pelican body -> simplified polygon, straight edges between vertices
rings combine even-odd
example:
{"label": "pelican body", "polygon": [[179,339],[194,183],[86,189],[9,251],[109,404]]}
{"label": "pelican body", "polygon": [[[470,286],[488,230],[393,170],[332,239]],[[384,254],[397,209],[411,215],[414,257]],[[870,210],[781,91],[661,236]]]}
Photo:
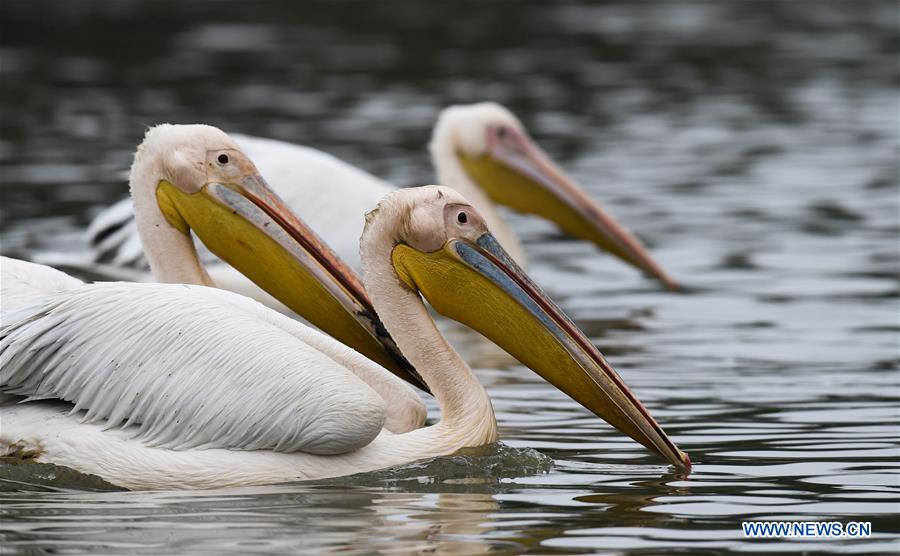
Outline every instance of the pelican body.
{"label": "pelican body", "polygon": [[[210,488],[325,478],[378,469],[494,442],[499,437],[490,400],[469,367],[440,334],[424,303],[478,330],[537,373],[620,430],[679,467],[690,467],[690,459],[675,446],[593,345],[503,250],[478,213],[459,193],[441,186],[394,191],[369,213],[360,243],[366,287],[385,327],[435,395],[442,416],[435,425],[395,434],[382,427],[388,408],[360,376],[359,364],[378,367],[331,339],[237,294],[195,285],[145,284],[87,284],[45,295],[38,303],[5,314],[0,332],[0,391],[43,400],[4,408],[0,450],[35,460],[69,466],[132,489]],[[163,351],[137,339],[143,334],[163,334],[170,348]],[[119,315],[134,315],[138,309],[143,318],[125,325]],[[54,398],[71,401],[74,407],[45,400]],[[243,365],[231,364],[238,353]]]}
{"label": "pelican body", "polygon": [[217,129],[206,126],[164,126],[151,129],[136,154],[130,177],[136,226],[155,280],[162,282],[218,286],[200,259],[190,235],[195,234],[211,252],[230,265],[232,275],[239,273],[249,282],[330,335],[384,366],[411,383],[420,386],[424,384],[385,332],[359,279],[307,225],[297,218],[261,176],[251,160],[230,137]]}
{"label": "pelican body", "polygon": [[[162,283],[216,286],[197,254],[191,234],[196,234],[210,249],[301,316],[379,365],[354,365],[357,375],[389,405],[385,426],[396,433],[411,430],[424,423],[425,409],[420,397],[384,369],[417,386],[427,388],[387,334],[359,280],[305,224],[298,220],[270,189],[253,164],[231,138],[218,129],[203,125],[183,126],[163,125],[150,129],[135,156],[130,178],[136,221],[155,279]],[[1,324],[9,323],[15,310],[42,303],[62,290],[78,296],[83,310],[69,314],[73,323],[95,307],[102,307],[108,319],[101,328],[143,326],[150,332],[139,339],[148,355],[164,352],[173,339],[166,335],[170,329],[153,325],[165,321],[165,314],[156,314],[157,321],[142,321],[143,316],[150,309],[123,301],[131,313],[117,312],[111,302],[133,296],[157,299],[182,295],[182,287],[147,291],[143,285],[87,285],[54,269],[5,258],[2,265]],[[246,345],[237,345],[228,364],[249,368],[257,356]],[[228,322],[233,303],[218,306],[218,321]],[[263,334],[274,318],[262,312],[259,318]],[[133,360],[120,353],[113,360],[117,368]],[[331,350],[328,355],[342,362],[348,355]],[[94,348],[99,351],[108,339],[99,338]],[[71,361],[54,361],[59,368],[66,368]],[[252,325],[242,327],[244,334],[254,334]],[[97,298],[88,293],[98,289],[104,293]],[[217,362],[207,358],[204,369]],[[197,293],[195,300],[209,296],[205,293]],[[57,367],[40,370],[51,374]],[[78,337],[74,343],[89,345]],[[189,311],[193,305],[182,298]],[[205,318],[212,319],[212,312],[205,312]]]}
{"label": "pelican body", "polygon": [[[439,182],[458,191],[476,207],[499,242],[519,265],[525,267],[526,255],[518,238],[500,214],[498,204],[548,219],[573,236],[588,240],[674,289],[678,286],[651,257],[640,241],[562,172],[529,136],[521,122],[505,108],[493,102],[448,107],[440,114],[429,147]],[[364,224],[363,213],[396,187],[332,156],[311,148],[275,140],[235,135],[238,144],[257,164],[279,196],[355,270],[361,267],[357,242]],[[89,228],[88,237],[97,263],[140,268],[145,263],[142,249],[131,214],[130,202],[126,199],[98,215]],[[211,264],[208,270],[218,285],[249,296],[280,310],[284,307],[227,265]]]}

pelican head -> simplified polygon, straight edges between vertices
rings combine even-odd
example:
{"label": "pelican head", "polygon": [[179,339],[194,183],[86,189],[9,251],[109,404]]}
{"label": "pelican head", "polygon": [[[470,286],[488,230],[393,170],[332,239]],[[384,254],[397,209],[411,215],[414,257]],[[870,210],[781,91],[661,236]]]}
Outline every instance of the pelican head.
{"label": "pelican head", "polygon": [[[396,347],[378,319],[370,301],[358,278],[284,203],[269,187],[254,165],[229,136],[217,128],[203,125],[165,125],[150,128],[136,154],[131,173],[132,195],[142,239],[155,274],[160,267],[174,268],[191,261],[171,261],[157,236],[166,225],[177,240],[190,245],[188,256],[198,265],[192,245],[180,239],[173,229],[187,237],[192,231],[209,249],[288,307],[327,333],[417,385],[424,384]],[[149,224],[141,225],[141,218],[149,220]],[[150,248],[154,241],[158,242],[157,249]]]}
{"label": "pelican head", "polygon": [[[587,195],[585,191],[563,173],[529,136],[521,122],[507,109],[495,103],[485,103],[449,107],[441,113],[431,143],[431,150],[437,166],[458,163],[467,177],[493,201],[521,212],[534,214],[552,221],[569,234],[589,241],[659,280],[672,290],[678,286],[654,261],[639,240]],[[450,185],[448,178],[440,177]]]}
{"label": "pelican head", "polygon": [[[678,466],[690,467],[689,457],[679,450],[593,344],[517,265],[498,243],[477,211],[455,190],[444,187],[432,186],[394,192],[379,204],[379,208],[367,215],[367,231],[363,233],[362,249],[374,248],[373,220],[393,222],[390,257],[397,278],[411,290],[419,293],[440,313],[475,329],[579,403],[621,431]],[[393,213],[387,218],[376,216],[383,212]]]}

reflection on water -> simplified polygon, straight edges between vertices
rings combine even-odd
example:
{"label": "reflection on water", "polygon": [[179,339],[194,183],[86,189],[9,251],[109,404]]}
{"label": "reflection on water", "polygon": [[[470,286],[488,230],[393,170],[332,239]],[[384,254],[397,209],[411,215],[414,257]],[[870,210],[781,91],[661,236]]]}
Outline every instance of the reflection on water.
{"label": "reflection on water", "polygon": [[[526,451],[451,460],[344,481],[201,493],[7,492],[0,494],[2,544],[25,553],[234,553],[305,551],[486,553],[555,552],[896,551],[900,537],[900,450],[898,446],[898,250],[897,7],[895,2],[758,2],[568,3],[557,6],[504,2],[454,6],[431,3],[184,3],[126,1],[89,3],[5,2],[2,24],[0,140],[0,239],[3,253],[22,256],[84,248],[79,231],[98,209],[126,194],[121,175],[147,123],[204,121],[234,130],[313,144],[403,185],[433,181],[424,148],[436,110],[448,103],[493,99],[509,105],[564,167],[645,239],[664,268],[686,285],[684,294],[671,294],[540,220],[509,215],[528,248],[532,275],[591,336],[696,465],[689,478],[676,473],[501,354],[448,325],[489,389],[506,445],[538,450],[555,460],[551,471]],[[754,519],[871,520],[875,537],[864,541],[749,542],[741,537],[740,521]]]}

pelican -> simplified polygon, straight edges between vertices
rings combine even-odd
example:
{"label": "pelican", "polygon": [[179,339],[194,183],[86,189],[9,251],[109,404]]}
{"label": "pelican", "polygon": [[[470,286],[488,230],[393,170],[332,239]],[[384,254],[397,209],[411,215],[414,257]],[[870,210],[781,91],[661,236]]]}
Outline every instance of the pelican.
{"label": "pelican", "polygon": [[[383,328],[359,279],[301,222],[268,187],[252,162],[224,132],[210,126],[196,125],[181,126],[163,125],[150,129],[136,153],[130,177],[136,224],[156,281],[165,283],[216,286],[200,261],[190,234],[194,233],[213,252],[325,332],[381,365],[357,366],[361,377],[390,404],[386,427],[401,433],[424,424],[426,413],[423,403],[416,393],[382,371],[384,367],[413,384],[425,386]],[[40,265],[5,259],[2,266],[2,314],[40,301],[52,292],[92,289],[72,277]],[[143,311],[138,304],[131,315],[120,314],[121,322],[110,321],[103,326],[124,326],[129,319],[140,323]],[[133,285],[101,289],[112,297],[131,295]],[[150,337],[147,349],[163,350],[166,343]],[[231,303],[220,306],[218,318],[226,321]],[[254,353],[241,351],[235,364],[254,358]],[[330,349],[328,355],[341,360],[349,355]],[[105,306],[110,300],[97,300],[96,307]]]}
{"label": "pelican", "polygon": [[[586,239],[657,279],[671,289],[678,289],[675,281],[666,274],[637,239],[557,167],[529,136],[521,123],[508,109],[494,103],[446,107],[439,116],[429,147],[439,182],[460,192],[477,208],[500,243],[520,266],[525,266],[526,256],[518,238],[501,216],[495,203],[548,219],[573,236]],[[243,150],[254,160],[285,203],[353,268],[359,269],[358,239],[362,230],[364,212],[396,187],[321,151],[276,140],[234,135]],[[87,235],[94,252],[94,261],[114,266],[142,266],[144,262],[141,244],[133,222],[130,202],[126,199],[98,215],[89,227]],[[211,264],[208,271],[221,286],[254,298],[279,310],[284,309],[256,286],[227,265]]]}
{"label": "pelican", "polygon": [[[0,330],[0,359],[3,391],[40,398],[58,397],[74,401],[76,410],[87,411],[82,421],[68,409],[40,403],[4,407],[0,448],[41,461],[69,466],[131,489],[211,488],[315,479],[347,475],[402,464],[496,441],[499,433],[490,400],[468,365],[441,336],[425,305],[425,299],[439,312],[476,329],[575,400],[676,466],[690,468],[690,458],[678,449],[589,340],[524,273],[498,243],[475,208],[453,189],[434,186],[392,192],[368,215],[360,242],[365,284],[384,325],[434,393],[442,416],[437,424],[396,435],[380,427],[384,405],[353,372],[354,361],[338,362],[321,354],[322,346],[340,347],[337,342],[318,335],[316,346],[296,339],[316,334],[301,324],[231,292],[183,285],[176,296],[171,285],[130,284],[131,291],[146,290],[137,298],[122,295],[102,308],[93,307],[98,299],[111,299],[109,288],[123,288],[122,284],[83,286],[51,296],[45,304],[17,316]],[[221,322],[210,300],[234,304],[235,313],[263,319],[275,329],[269,334],[248,334],[238,321]],[[151,361],[139,335],[157,329],[166,330],[172,349]],[[230,364],[236,349],[244,345],[258,357],[257,365],[269,370],[263,378]],[[124,326],[116,317],[133,314],[139,306],[143,317]],[[215,374],[187,369],[204,365],[217,366]],[[268,384],[265,392],[256,386],[263,380]]]}

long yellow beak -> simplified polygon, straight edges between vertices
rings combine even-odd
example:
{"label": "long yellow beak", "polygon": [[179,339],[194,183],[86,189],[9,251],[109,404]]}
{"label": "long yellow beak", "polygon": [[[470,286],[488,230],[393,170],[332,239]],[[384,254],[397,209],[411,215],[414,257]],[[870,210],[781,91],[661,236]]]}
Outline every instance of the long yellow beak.
{"label": "long yellow beak", "polygon": [[537,215],[554,222],[569,234],[589,241],[661,281],[670,289],[677,290],[677,285],[651,257],[641,242],[562,172],[549,158],[523,131],[506,127],[500,137],[496,132],[489,134],[486,154],[474,157],[459,152],[460,161],[466,170],[495,202],[508,206],[518,211]]}
{"label": "long yellow beak", "polygon": [[331,336],[380,364],[414,385],[428,391],[426,384],[400,352],[380,321],[358,277],[318,237],[312,230],[299,220],[254,170],[231,183],[206,183],[197,193],[187,193],[168,181],[160,181],[157,190],[157,201],[168,221],[187,235],[192,230],[210,250],[295,312]]}
{"label": "long yellow beak", "polygon": [[473,241],[452,238],[436,251],[426,254],[404,244],[395,247],[392,254],[393,263],[399,277],[410,287],[420,292],[437,311],[478,331],[582,405],[621,431],[677,466],[691,468],[688,455],[679,450],[597,349],[576,326],[518,267],[488,232]]}

